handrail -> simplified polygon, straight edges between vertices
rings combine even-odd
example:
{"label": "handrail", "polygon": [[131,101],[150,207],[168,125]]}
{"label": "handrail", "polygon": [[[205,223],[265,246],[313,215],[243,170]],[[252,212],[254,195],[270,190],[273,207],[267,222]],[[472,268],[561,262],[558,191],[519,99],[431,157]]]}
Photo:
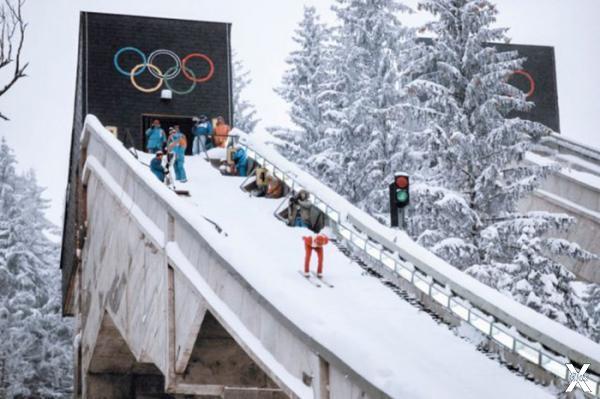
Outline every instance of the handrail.
{"label": "handrail", "polygon": [[590,159],[596,162],[600,163],[600,149],[582,143],[572,139],[559,134],[552,134],[542,139],[542,143],[553,143],[559,147],[563,147],[580,155]]}
{"label": "handrail", "polygon": [[[347,223],[340,218],[341,213],[312,192],[309,200],[327,216],[335,232],[368,258],[384,266],[463,320],[493,340],[526,360],[539,366],[567,382],[569,377],[566,363],[584,364],[591,363],[590,369],[600,374],[600,362],[596,359],[590,359],[583,353],[558,340],[539,331],[514,315],[510,314],[453,281],[401,248],[396,244],[362,223],[350,213],[346,217]],[[268,159],[249,143],[241,144],[246,147],[247,155],[282,181],[292,190],[306,189],[296,178]],[[588,385],[596,397],[600,397],[600,376],[587,373]],[[552,348],[556,353],[547,349],[543,345]],[[526,336],[538,340],[536,342],[526,338]],[[567,328],[557,323],[557,328]],[[362,230],[360,234],[356,228]]]}

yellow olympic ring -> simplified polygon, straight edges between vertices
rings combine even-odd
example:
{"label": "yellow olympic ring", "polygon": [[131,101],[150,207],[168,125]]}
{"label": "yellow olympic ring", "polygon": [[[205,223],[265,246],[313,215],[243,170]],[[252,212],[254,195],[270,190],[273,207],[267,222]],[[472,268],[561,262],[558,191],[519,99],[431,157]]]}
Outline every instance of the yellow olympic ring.
{"label": "yellow olympic ring", "polygon": [[142,63],[135,66],[130,72],[130,79],[133,86],[140,91],[147,93],[151,93],[156,91],[160,89],[163,84],[164,78],[159,78],[156,86],[149,88],[145,88],[138,85],[135,79],[136,72],[141,68],[145,66],[145,65],[156,72],[158,76],[163,76],[162,71],[156,66],[152,64],[146,64]]}

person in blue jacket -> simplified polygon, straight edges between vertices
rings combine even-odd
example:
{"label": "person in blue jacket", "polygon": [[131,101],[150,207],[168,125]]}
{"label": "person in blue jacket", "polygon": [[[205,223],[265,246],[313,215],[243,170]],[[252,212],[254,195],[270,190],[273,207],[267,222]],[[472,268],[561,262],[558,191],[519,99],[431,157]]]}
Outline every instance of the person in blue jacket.
{"label": "person in blue jacket", "polygon": [[194,137],[192,149],[192,154],[197,155],[209,149],[210,149],[208,143],[212,143],[211,134],[212,136],[213,127],[211,122],[206,115],[201,115],[200,118],[194,118],[195,124],[192,130]]}
{"label": "person in blue jacket", "polygon": [[162,150],[167,139],[165,132],[161,127],[159,120],[154,120],[152,125],[145,133],[147,141],[146,146],[149,153],[155,153],[160,150]]}
{"label": "person in blue jacket", "polygon": [[241,147],[238,146],[233,156],[233,161],[234,161],[237,173],[240,176],[247,176],[247,154],[245,149]]}
{"label": "person in blue jacket", "polygon": [[157,151],[154,158],[151,160],[150,164],[150,168],[152,172],[161,182],[164,182],[165,176],[165,170],[162,164],[162,161],[163,155],[162,151]]}
{"label": "person in blue jacket", "polygon": [[185,156],[185,152],[187,147],[187,140],[185,135],[179,130],[179,126],[175,124],[174,128],[174,132],[169,136],[167,143],[167,147],[169,152],[175,156],[174,166],[176,179],[177,180],[183,183],[187,182],[187,179],[184,167]]}

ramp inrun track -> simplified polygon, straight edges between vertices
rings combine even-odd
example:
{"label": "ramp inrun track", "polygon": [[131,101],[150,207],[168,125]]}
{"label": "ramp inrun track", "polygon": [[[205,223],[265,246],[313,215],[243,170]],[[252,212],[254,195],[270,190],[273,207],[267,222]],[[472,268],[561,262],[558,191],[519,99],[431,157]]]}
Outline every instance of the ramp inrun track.
{"label": "ramp inrun track", "polygon": [[[118,374],[135,386],[135,376],[147,376],[169,394],[235,398],[251,391],[259,397],[347,398],[550,398],[559,388],[543,387],[549,384],[564,385],[567,377],[565,363],[591,363],[590,371],[600,372],[600,346],[519,304],[459,272],[402,235],[382,226],[251,136],[246,140],[249,155],[294,189],[307,188],[315,207],[326,216],[327,231],[355,254],[351,258],[334,244],[325,248],[325,274],[335,287],[315,287],[298,274],[304,258],[302,236],[312,233],[308,229],[288,227],[273,215],[283,200],[254,198],[240,188],[243,178],[222,176],[202,155],[185,159],[191,197],[179,197],[155,178],[144,164],[136,158],[92,116],[87,117],[81,143],[82,178],[80,203],[85,221],[85,239],[81,246],[79,271],[72,292],[76,292],[74,306],[78,321],[83,396],[94,397],[94,392],[113,392],[106,397],[120,397],[120,389],[113,377]],[[370,274],[354,261],[360,258],[415,301],[407,301]],[[598,393],[596,379],[589,384]],[[471,338],[460,338],[456,331]]]}

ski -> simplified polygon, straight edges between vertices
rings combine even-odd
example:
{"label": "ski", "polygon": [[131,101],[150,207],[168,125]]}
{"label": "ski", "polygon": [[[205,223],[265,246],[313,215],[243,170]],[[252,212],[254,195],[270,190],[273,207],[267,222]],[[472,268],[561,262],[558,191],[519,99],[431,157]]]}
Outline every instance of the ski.
{"label": "ski", "polygon": [[312,280],[310,275],[308,276],[304,275],[304,273],[303,272],[299,270],[298,273],[303,277],[309,282],[315,286],[317,287],[321,287],[321,284],[313,279]]}
{"label": "ski", "polygon": [[189,190],[183,190],[172,188],[170,189],[175,192],[177,195],[181,196],[185,196],[189,197],[191,196]]}
{"label": "ski", "polygon": [[330,288],[334,288],[334,285],[327,281],[322,277],[319,277],[315,272],[311,272],[312,275],[316,278],[320,280],[320,282],[321,282]]}

